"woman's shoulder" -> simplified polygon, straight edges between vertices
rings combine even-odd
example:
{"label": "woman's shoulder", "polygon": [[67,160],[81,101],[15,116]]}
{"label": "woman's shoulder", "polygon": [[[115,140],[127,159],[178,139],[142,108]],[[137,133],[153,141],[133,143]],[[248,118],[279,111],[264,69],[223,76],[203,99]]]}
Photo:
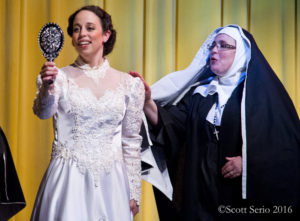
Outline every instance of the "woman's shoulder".
{"label": "woman's shoulder", "polygon": [[121,76],[124,78],[127,78],[127,75],[130,75],[128,73],[121,71],[111,67],[109,67],[108,71],[110,75]]}
{"label": "woman's shoulder", "polygon": [[124,77],[129,89],[134,90],[140,90],[144,91],[144,85],[140,78],[138,77],[134,77],[127,73],[124,73]]}
{"label": "woman's shoulder", "polygon": [[119,76],[125,73],[123,72],[111,67],[109,67],[108,70],[109,74],[112,75]]}
{"label": "woman's shoulder", "polygon": [[120,77],[122,83],[124,83],[126,85],[131,85],[140,84],[138,83],[142,84],[142,81],[138,78],[133,77],[129,74],[125,72],[121,71],[118,70],[111,67],[110,66],[109,72],[111,73],[108,73],[112,76]]}
{"label": "woman's shoulder", "polygon": [[110,76],[116,76],[118,75],[121,84],[122,84],[126,94],[131,97],[135,97],[136,100],[140,100],[136,98],[140,97],[142,101],[144,98],[144,94],[145,88],[144,90],[144,85],[140,78],[136,77],[133,77],[129,74],[125,72],[120,71],[110,67],[110,74],[113,74]]}

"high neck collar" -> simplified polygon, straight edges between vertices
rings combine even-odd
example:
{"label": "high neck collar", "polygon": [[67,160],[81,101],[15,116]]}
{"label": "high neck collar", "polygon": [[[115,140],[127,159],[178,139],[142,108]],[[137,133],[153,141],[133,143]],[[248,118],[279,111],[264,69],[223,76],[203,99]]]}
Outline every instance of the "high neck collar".
{"label": "high neck collar", "polygon": [[107,69],[105,68],[109,67],[109,63],[107,59],[105,58],[103,58],[103,62],[102,64],[91,67],[89,64],[85,63],[85,61],[79,56],[78,56],[74,63],[75,65],[76,66],[81,69],[86,70],[92,70]]}
{"label": "high neck collar", "polygon": [[102,64],[98,66],[90,67],[88,63],[87,65],[79,56],[75,61],[74,64],[77,68],[81,69],[86,76],[93,79],[97,84],[99,83],[99,79],[105,77],[108,69],[109,69],[110,66],[108,61],[105,57]]}

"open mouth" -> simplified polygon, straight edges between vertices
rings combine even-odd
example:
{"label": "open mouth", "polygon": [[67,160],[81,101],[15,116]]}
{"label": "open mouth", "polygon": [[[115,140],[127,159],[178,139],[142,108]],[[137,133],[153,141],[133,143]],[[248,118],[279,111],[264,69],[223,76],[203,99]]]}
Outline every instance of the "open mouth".
{"label": "open mouth", "polygon": [[210,61],[213,63],[217,61],[217,59],[213,57],[212,57],[211,56]]}
{"label": "open mouth", "polygon": [[92,42],[88,41],[80,41],[78,44],[79,47],[84,47],[90,44]]}

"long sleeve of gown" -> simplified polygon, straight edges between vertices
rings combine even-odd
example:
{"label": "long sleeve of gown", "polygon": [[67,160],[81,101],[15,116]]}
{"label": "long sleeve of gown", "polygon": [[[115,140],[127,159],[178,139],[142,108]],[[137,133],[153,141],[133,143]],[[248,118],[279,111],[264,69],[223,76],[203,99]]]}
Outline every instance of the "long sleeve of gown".
{"label": "long sleeve of gown", "polygon": [[63,87],[64,77],[63,79],[63,75],[60,70],[59,72],[54,83],[54,87],[52,89],[46,88],[44,87],[40,74],[37,78],[37,83],[36,81],[37,87],[36,98],[34,99],[33,110],[36,115],[40,118],[43,119],[47,119],[53,116],[57,111],[59,98]]}
{"label": "long sleeve of gown", "polygon": [[144,88],[143,84],[139,78],[130,78],[127,84],[129,92],[127,103],[127,107],[125,115],[122,124],[122,142],[123,154],[128,176],[130,191],[130,199],[135,199],[139,205],[140,200],[141,190],[141,158],[140,154],[142,138],[139,134],[142,121],[142,117],[144,101]]}

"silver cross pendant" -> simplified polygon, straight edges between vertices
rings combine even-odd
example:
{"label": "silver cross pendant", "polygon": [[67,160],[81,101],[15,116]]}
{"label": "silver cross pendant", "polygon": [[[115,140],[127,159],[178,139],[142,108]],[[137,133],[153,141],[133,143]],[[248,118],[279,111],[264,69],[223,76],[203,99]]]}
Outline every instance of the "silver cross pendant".
{"label": "silver cross pendant", "polygon": [[215,126],[213,134],[215,134],[217,140],[219,140],[218,132],[219,134],[219,132],[216,128]]}

